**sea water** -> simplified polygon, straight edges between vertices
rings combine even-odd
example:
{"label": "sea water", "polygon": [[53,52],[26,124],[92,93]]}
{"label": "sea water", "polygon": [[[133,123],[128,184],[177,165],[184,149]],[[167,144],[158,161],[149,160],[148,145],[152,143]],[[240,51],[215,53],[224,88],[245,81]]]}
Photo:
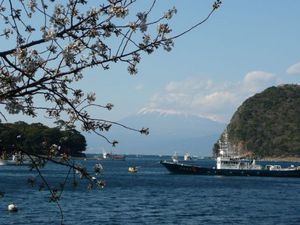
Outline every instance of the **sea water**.
{"label": "sea water", "polygon": [[[104,189],[87,190],[87,183],[80,179],[76,189],[72,185],[71,173],[61,198],[60,202],[64,218],[64,225],[76,225],[87,224],[91,225],[108,224],[216,224],[260,224],[271,225],[275,224],[290,225],[300,225],[300,178],[240,177],[177,175],[170,174],[159,162],[165,158],[144,156],[141,157],[127,157],[125,161],[106,161],[88,160],[79,162],[92,172],[94,164],[100,162],[104,168],[101,178],[105,181],[106,185]],[[61,224],[61,215],[59,209],[55,203],[49,201],[49,192],[45,189],[39,191],[39,179],[35,171],[29,171],[28,167],[6,166],[0,166],[0,191],[5,192],[4,197],[0,198],[0,224],[6,225],[11,224]],[[42,171],[50,186],[59,188],[59,183],[63,183],[68,172],[67,168],[52,164],[48,164]],[[12,202],[16,203],[19,210],[15,213],[7,212],[7,205]],[[128,166],[138,166],[138,172],[133,174],[128,172]],[[212,165],[214,161],[208,160],[199,160],[199,164]],[[28,183],[28,178],[35,178],[36,182],[34,184]],[[78,174],[74,174],[78,180]]]}

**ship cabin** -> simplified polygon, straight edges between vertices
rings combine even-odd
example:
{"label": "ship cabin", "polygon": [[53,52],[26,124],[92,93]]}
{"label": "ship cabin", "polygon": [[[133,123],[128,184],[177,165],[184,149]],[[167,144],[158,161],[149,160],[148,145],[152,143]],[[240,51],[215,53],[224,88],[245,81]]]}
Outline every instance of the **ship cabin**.
{"label": "ship cabin", "polygon": [[226,130],[223,135],[223,139],[221,140],[220,138],[219,143],[219,155],[216,160],[216,165],[217,169],[224,169],[251,170],[261,170],[262,166],[256,164],[255,160],[243,159],[231,148],[231,145],[228,140],[228,134]]}
{"label": "ship cabin", "polygon": [[254,169],[259,170],[263,168],[259,165],[256,165],[256,164],[255,160],[247,160],[238,158],[222,157],[217,157],[217,164],[216,162],[217,169],[238,169],[240,170],[245,169],[249,170],[250,169]]}

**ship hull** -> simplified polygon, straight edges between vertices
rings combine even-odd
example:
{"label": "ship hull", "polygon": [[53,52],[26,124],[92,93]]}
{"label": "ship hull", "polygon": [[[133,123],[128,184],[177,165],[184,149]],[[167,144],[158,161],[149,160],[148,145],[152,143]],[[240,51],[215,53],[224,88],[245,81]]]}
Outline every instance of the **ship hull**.
{"label": "ship hull", "polygon": [[227,176],[251,176],[274,177],[299,177],[300,179],[300,170],[295,169],[291,170],[271,170],[259,169],[261,170],[253,169],[220,169],[204,167],[192,165],[176,163],[164,161],[161,161],[161,164],[167,168],[169,172],[173,173],[174,174],[181,174],[200,175],[204,175]]}

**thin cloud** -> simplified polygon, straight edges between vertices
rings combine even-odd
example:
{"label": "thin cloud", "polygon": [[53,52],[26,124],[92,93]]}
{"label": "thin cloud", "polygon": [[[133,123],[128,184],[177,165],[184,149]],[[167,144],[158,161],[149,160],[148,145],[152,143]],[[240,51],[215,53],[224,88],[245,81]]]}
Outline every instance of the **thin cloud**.
{"label": "thin cloud", "polygon": [[274,84],[275,79],[275,75],[274,74],[262,71],[253,71],[246,74],[243,81],[244,88],[245,88],[247,92],[257,92],[262,90],[268,86]]}
{"label": "thin cloud", "polygon": [[287,73],[291,75],[300,75],[300,62],[297,63],[292,65],[287,69]]}
{"label": "thin cloud", "polygon": [[232,115],[239,105],[246,99],[256,93],[262,91],[266,88],[277,84],[276,77],[274,74],[262,71],[253,71],[246,74],[242,80],[237,82],[215,82],[211,80],[203,80],[195,78],[181,81],[173,81],[168,83],[163,91],[154,95],[143,109],[143,113],[147,112],[158,112],[167,114],[171,112],[179,114],[189,114],[196,115],[218,121],[227,122],[229,121]]}

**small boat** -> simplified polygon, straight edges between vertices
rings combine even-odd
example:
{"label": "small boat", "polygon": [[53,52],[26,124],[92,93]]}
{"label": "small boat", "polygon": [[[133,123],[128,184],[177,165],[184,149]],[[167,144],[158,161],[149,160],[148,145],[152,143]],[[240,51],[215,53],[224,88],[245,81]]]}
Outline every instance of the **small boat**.
{"label": "small boat", "polygon": [[0,166],[28,166],[32,164],[31,160],[29,159],[27,159],[22,156],[15,154],[13,154],[11,159],[0,159]]}
{"label": "small boat", "polygon": [[133,173],[137,173],[138,172],[138,168],[136,166],[132,166],[128,168],[128,172]]}
{"label": "small boat", "polygon": [[178,174],[208,175],[229,176],[252,176],[275,177],[300,177],[300,166],[296,167],[292,165],[289,167],[284,168],[279,165],[268,165],[264,166],[260,165],[257,165],[255,160],[250,160],[239,158],[241,157],[231,155],[232,151],[229,149],[228,138],[226,131],[224,137],[224,141],[219,143],[220,148],[219,151],[219,155],[216,159],[216,167],[204,167],[196,165],[192,165],[187,163],[169,162],[165,160],[160,163],[167,168],[171,173]]}
{"label": "small boat", "polygon": [[190,153],[186,152],[188,153],[185,153],[184,157],[184,161],[191,161],[192,159],[192,155],[191,157]]}

